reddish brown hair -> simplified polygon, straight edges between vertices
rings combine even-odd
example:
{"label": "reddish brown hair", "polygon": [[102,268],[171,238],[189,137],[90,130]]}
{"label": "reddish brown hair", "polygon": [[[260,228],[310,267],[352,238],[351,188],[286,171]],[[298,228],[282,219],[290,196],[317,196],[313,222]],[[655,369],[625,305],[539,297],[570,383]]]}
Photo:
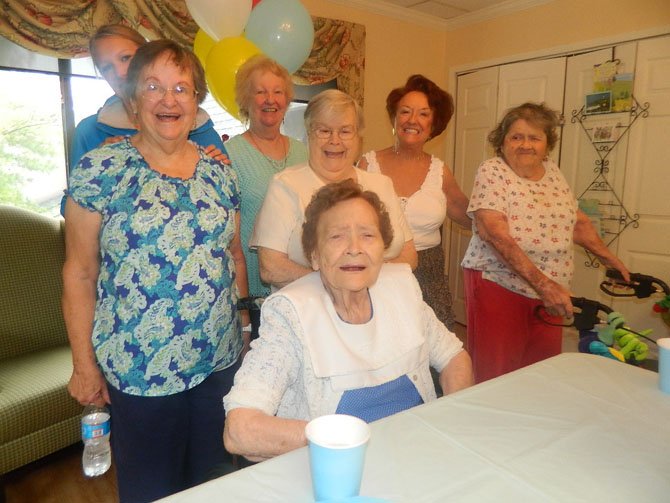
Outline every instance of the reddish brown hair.
{"label": "reddish brown hair", "polygon": [[423,75],[416,74],[409,77],[404,86],[392,90],[387,97],[386,102],[386,109],[392,123],[394,123],[399,101],[407,94],[414,91],[423,93],[428,99],[429,106],[433,113],[433,120],[431,133],[429,139],[436,137],[445,130],[455,110],[454,102],[452,96]]}

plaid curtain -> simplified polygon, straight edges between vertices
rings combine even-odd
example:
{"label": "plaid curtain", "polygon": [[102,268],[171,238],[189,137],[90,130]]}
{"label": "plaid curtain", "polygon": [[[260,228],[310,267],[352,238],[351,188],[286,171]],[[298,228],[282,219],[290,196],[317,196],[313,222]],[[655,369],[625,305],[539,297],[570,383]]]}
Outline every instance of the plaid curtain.
{"label": "plaid curtain", "polygon": [[0,0],[0,35],[31,51],[59,58],[74,58],[88,55],[88,40],[100,26],[112,23],[124,23],[139,31],[148,39],[168,38],[185,45],[191,45],[198,28],[188,12],[184,0],[72,0],[68,2],[55,2],[51,0],[33,0],[29,2],[14,0]]}
{"label": "plaid curtain", "polygon": [[293,76],[294,82],[298,84],[318,84],[337,79],[337,88],[351,95],[362,107],[364,92],[365,45],[365,25],[339,20],[312,16],[315,33],[313,46],[310,56],[301,68],[297,70]]}

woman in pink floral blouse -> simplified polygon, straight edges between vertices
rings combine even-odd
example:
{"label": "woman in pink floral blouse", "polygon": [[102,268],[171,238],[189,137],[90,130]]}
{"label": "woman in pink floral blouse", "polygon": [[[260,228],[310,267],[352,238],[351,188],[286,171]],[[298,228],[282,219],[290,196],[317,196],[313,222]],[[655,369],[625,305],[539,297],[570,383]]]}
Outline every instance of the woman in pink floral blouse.
{"label": "woman in pink floral blouse", "polygon": [[572,307],[569,288],[573,272],[573,243],[579,244],[595,255],[604,265],[617,269],[628,279],[628,271],[621,261],[609,251],[585,214],[578,210],[576,199],[558,167],[547,155],[557,143],[558,115],[543,104],[526,103],[508,111],[488,138],[498,156],[483,162],[478,169],[467,213],[473,218],[473,235],[463,261],[467,315],[467,349],[472,357],[477,383],[561,353],[561,327],[547,325],[534,316],[535,306],[542,305],[559,323],[561,317],[572,317]]}

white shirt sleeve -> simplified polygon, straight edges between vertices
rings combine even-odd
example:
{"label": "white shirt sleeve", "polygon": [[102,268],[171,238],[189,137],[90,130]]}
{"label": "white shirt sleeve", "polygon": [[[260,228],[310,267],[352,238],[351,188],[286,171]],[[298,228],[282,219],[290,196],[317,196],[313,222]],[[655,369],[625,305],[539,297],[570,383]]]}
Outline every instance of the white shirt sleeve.
{"label": "white shirt sleeve", "polygon": [[302,211],[299,205],[299,201],[295,193],[282,181],[275,176],[270,183],[262,205],[258,213],[249,243],[250,248],[264,247],[288,254],[289,241],[292,234],[301,217]]}
{"label": "white shirt sleeve", "polygon": [[423,312],[424,334],[427,340],[430,350],[429,356],[430,360],[430,365],[440,373],[453,357],[460,353],[463,349],[463,343],[453,332],[449,331],[446,327],[436,316],[431,308],[424,302],[423,305]]}
{"label": "white shirt sleeve", "polygon": [[476,210],[481,209],[488,209],[507,214],[508,202],[508,193],[509,179],[506,166],[500,158],[493,158],[483,162],[478,169],[473,186],[473,188],[467,210],[467,214],[472,218]]}
{"label": "white shirt sleeve", "polygon": [[[224,405],[226,412],[240,407],[258,409],[269,415],[276,415],[283,399],[286,400],[285,394],[295,380],[300,378],[303,364],[303,344],[294,332],[299,323],[292,305],[281,297],[272,297],[263,305],[260,337],[252,342],[251,347],[235,377],[232,389],[224,398]],[[297,411],[307,406],[307,399],[303,396],[299,403],[289,404]]]}

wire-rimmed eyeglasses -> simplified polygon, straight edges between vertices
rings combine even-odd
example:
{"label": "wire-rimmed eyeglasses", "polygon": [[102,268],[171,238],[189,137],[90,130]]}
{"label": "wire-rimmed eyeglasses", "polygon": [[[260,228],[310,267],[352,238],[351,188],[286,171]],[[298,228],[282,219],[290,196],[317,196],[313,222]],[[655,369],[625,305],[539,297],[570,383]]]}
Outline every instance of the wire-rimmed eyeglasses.
{"label": "wire-rimmed eyeglasses", "polygon": [[356,128],[349,126],[345,126],[337,130],[323,126],[317,126],[311,129],[316,137],[320,139],[330,139],[335,132],[340,140],[350,140],[354,138],[357,132]]}
{"label": "wire-rimmed eyeglasses", "polygon": [[148,101],[155,102],[163,99],[168,91],[171,92],[175,100],[182,103],[188,103],[193,101],[198,94],[198,91],[186,84],[180,84],[171,88],[167,88],[152,82],[150,82],[145,84],[142,90],[142,96]]}

